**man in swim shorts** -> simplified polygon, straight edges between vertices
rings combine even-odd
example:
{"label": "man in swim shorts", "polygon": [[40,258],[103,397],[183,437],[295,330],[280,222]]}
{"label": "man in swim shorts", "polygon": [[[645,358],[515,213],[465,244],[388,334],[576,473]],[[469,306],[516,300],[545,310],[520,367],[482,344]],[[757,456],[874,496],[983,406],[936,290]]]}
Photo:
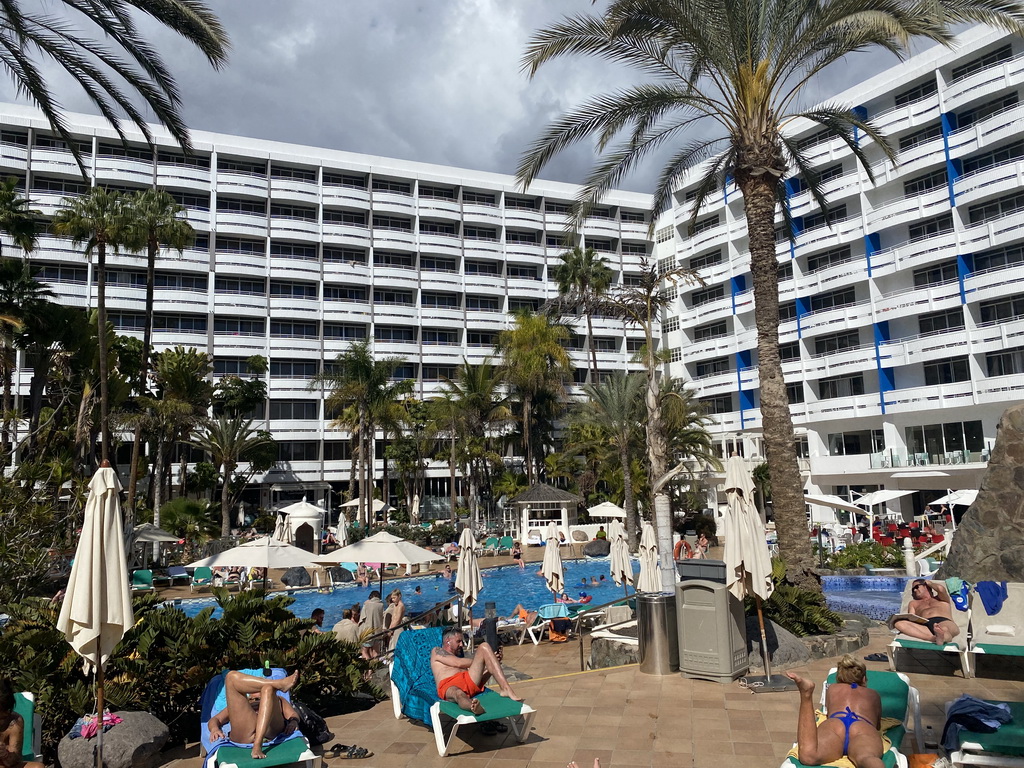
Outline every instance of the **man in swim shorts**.
{"label": "man in swim shorts", "polygon": [[881,717],[881,701],[879,693],[867,687],[865,664],[847,653],[837,664],[836,683],[829,686],[826,693],[826,719],[817,725],[813,702],[814,683],[791,672],[786,675],[796,683],[800,694],[797,737],[798,760],[805,765],[821,765],[833,762],[846,755],[857,768],[882,768],[883,745],[879,729]]}
{"label": "man in swim shorts", "polygon": [[484,707],[473,697],[485,690],[484,685],[491,677],[498,685],[500,694],[515,701],[522,701],[521,697],[517,696],[511,687],[494,652],[486,642],[480,643],[472,656],[465,656],[462,630],[453,627],[444,633],[441,646],[431,650],[431,667],[436,683],[439,698],[456,703],[461,708],[478,715],[484,714]]}
{"label": "man in swim shorts", "polygon": [[940,580],[915,579],[911,591],[911,600],[908,606],[908,612],[928,620],[928,624],[919,624],[906,620],[895,621],[892,626],[900,632],[913,638],[930,641],[943,646],[951,641],[959,632],[959,628],[952,618],[952,602],[944,583]]}

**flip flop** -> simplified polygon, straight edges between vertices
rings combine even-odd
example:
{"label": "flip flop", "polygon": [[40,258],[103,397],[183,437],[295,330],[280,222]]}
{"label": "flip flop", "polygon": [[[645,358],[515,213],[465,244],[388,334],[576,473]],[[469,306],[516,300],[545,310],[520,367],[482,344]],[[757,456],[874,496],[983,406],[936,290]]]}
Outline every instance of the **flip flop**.
{"label": "flip flop", "polygon": [[324,759],[362,759],[372,757],[373,753],[364,748],[353,745],[349,746],[341,744],[336,744],[324,753]]}
{"label": "flip flop", "polygon": [[884,653],[873,653],[865,656],[864,659],[868,661],[881,662],[888,661],[888,656]]}
{"label": "flip flop", "polygon": [[496,735],[500,733],[504,733],[509,730],[506,724],[495,721],[490,721],[481,724],[481,732],[485,735]]}

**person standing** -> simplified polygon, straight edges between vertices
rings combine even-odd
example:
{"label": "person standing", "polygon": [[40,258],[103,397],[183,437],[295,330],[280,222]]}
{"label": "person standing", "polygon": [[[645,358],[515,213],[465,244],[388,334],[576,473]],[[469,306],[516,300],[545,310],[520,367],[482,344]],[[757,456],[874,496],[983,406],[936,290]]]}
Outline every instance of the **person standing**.
{"label": "person standing", "polygon": [[347,608],[342,611],[342,619],[334,625],[333,631],[339,641],[359,646],[361,633],[358,624],[353,619],[352,609]]}
{"label": "person standing", "polygon": [[390,630],[388,649],[393,649],[403,629],[398,626],[404,621],[405,615],[405,605],[402,599],[402,594],[399,589],[395,589],[388,595],[388,607],[385,609],[383,619],[383,628]]}
{"label": "person standing", "polygon": [[[359,627],[362,633],[377,634],[383,627],[384,608],[379,590],[372,590],[368,598],[363,604],[360,612]],[[372,658],[379,656],[381,644],[379,637],[364,644],[364,658]]]}

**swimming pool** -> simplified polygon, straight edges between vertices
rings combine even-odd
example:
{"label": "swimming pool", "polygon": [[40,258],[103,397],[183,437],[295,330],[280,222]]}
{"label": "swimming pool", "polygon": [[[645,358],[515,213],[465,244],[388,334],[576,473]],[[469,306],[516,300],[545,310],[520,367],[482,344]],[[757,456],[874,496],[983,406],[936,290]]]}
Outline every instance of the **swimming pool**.
{"label": "swimming pool", "polygon": [[822,584],[828,606],[834,610],[862,614],[877,620],[884,621],[891,615],[900,611],[903,590],[910,577],[902,576],[822,576]]}
{"label": "swimming pool", "polygon": [[[507,616],[519,602],[531,609],[553,601],[544,579],[536,575],[540,564],[536,563],[522,571],[515,565],[483,569],[483,586],[474,614],[481,616],[485,602],[495,602],[499,616]],[[623,589],[610,580],[610,563],[608,558],[563,560],[566,591],[575,599],[582,590],[593,596],[593,605],[607,602],[623,594]],[[329,628],[342,619],[343,609],[366,600],[370,591],[379,588],[379,582],[374,582],[366,589],[353,582],[339,586],[330,594],[307,590],[292,593],[295,602],[289,607],[297,617],[308,618],[315,608],[323,608],[325,612],[324,628]],[[384,584],[385,595],[396,587],[401,590],[409,617],[425,611],[450,596],[449,583],[438,574],[386,580]],[[196,616],[204,607],[215,607],[214,617],[219,616],[220,610],[214,598],[175,600],[174,604],[190,616]],[[590,585],[591,578],[599,578],[605,575],[605,584],[595,587]],[[634,573],[639,571],[638,562],[633,561]],[[422,590],[420,596],[414,592],[417,586]],[[581,579],[586,579],[587,585],[581,586]],[[630,586],[627,593],[632,594],[634,590]]]}

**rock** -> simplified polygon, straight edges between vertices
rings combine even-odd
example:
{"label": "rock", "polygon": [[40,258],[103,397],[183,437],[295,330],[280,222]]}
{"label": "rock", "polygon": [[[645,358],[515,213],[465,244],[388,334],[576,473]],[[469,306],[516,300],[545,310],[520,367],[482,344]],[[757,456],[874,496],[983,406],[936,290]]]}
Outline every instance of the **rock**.
{"label": "rock", "polygon": [[[765,618],[765,632],[773,671],[783,668],[804,663],[812,658],[811,654],[804,642],[799,638],[770,620]],[[750,667],[763,668],[760,631],[757,615],[746,616],[746,631]]]}
{"label": "rock", "polygon": [[354,575],[349,570],[339,566],[335,566],[328,569],[329,575],[334,583],[346,583],[354,580]]}
{"label": "rock", "polygon": [[583,555],[593,557],[605,557],[609,555],[610,551],[610,542],[606,539],[595,539],[586,543],[583,547]]}
{"label": "rock", "polygon": [[302,587],[311,585],[312,581],[306,569],[301,567],[294,567],[286,570],[286,572],[282,575],[281,580],[283,584],[289,587]]}
{"label": "rock", "polygon": [[[160,751],[168,740],[169,732],[167,726],[149,712],[117,712],[122,721],[103,734],[103,760],[105,768],[152,768],[160,763]],[[66,736],[58,743],[58,760],[61,768],[94,768],[96,761],[94,751],[97,740],[80,738],[72,740]]]}
{"label": "rock", "polygon": [[995,445],[976,500],[964,516],[953,536],[949,555],[936,573],[936,578],[958,577],[973,583],[983,580],[1024,582],[1024,404],[1007,408],[997,426]]}

